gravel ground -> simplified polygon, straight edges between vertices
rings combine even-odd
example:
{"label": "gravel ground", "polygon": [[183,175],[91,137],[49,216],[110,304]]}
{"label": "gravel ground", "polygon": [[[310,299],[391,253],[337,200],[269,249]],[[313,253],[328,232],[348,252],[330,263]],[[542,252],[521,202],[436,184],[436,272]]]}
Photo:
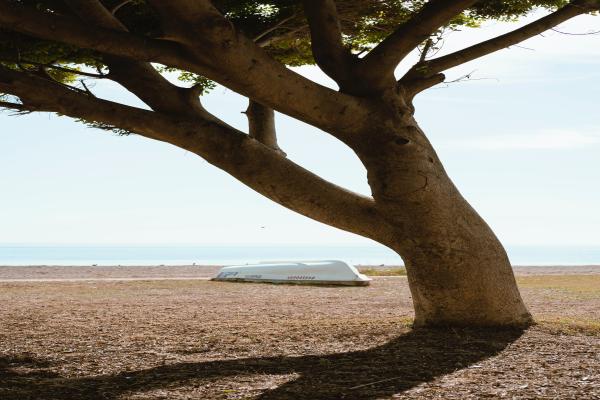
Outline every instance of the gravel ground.
{"label": "gravel ground", "polygon": [[[218,266],[188,266],[63,266],[0,266],[0,281],[10,280],[77,279],[130,279],[165,278],[212,277],[222,267]],[[600,274],[600,266],[518,266],[514,267],[516,276],[527,275],[563,275],[567,274],[586,275]],[[383,269],[392,269],[397,267],[391,266],[379,267],[374,265],[364,268]]]}
{"label": "gravel ground", "polygon": [[[413,313],[405,277],[376,277],[370,287],[321,287],[213,282],[201,280],[74,281],[52,282],[0,282],[0,400],[33,399],[373,399],[411,398],[468,399],[493,398],[528,399],[600,399],[600,275],[594,269],[571,272],[576,275],[517,273],[524,298],[540,324],[525,331],[453,330],[449,331],[411,330],[410,325]],[[0,268],[0,280],[47,278],[121,278],[168,277],[201,277],[198,267],[158,267],[132,270],[98,267],[79,270],[31,266],[27,276],[17,274],[23,267]]]}

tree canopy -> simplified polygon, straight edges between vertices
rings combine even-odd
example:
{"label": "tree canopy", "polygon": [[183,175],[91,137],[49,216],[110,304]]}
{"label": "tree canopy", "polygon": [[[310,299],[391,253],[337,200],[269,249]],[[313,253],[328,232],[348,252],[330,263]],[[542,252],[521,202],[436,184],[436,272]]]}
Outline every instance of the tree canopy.
{"label": "tree canopy", "polygon": [[[213,2],[217,9],[242,32],[266,50],[272,57],[289,66],[315,64],[311,49],[310,30],[301,2],[292,0],[264,1],[244,1],[222,0]],[[58,41],[41,39],[0,27],[0,64],[15,69],[34,71],[42,69],[54,79],[66,83],[73,83],[78,74],[68,69],[78,70],[82,67],[91,67],[100,73],[107,68],[102,53],[91,49],[84,49]],[[417,14],[427,1],[377,0],[343,0],[336,2],[343,43],[357,57],[363,55],[393,32],[396,28]],[[444,31],[477,26],[487,20],[515,20],[538,8],[554,11],[569,2],[565,0],[510,1],[482,0],[452,18],[431,34],[433,39]],[[154,9],[145,0],[102,0],[105,6],[133,34],[159,39],[168,36],[161,27],[160,19]],[[12,0],[5,3],[33,8],[49,14],[74,17],[74,13],[63,0]],[[180,71],[180,77],[182,81],[200,85],[207,90],[215,86],[213,82],[192,72]],[[160,71],[173,71],[177,68],[157,66]]]}

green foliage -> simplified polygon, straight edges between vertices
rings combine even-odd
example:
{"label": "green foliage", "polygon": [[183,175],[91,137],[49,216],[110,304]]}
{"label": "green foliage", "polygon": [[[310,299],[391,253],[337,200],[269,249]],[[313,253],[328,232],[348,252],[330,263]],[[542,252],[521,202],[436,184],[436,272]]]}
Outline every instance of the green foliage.
{"label": "green foliage", "polygon": [[120,136],[126,136],[134,133],[134,132],[111,125],[101,122],[94,121],[90,121],[83,119],[76,119],[76,122],[82,123],[91,128],[104,130],[113,132]]}
{"label": "green foliage", "polygon": [[91,51],[60,43],[35,39],[24,35],[0,31],[0,65],[10,68],[35,73],[44,73],[56,80],[63,83],[73,83],[78,75],[45,66],[71,67],[70,69],[78,70],[82,67],[102,68],[101,57]]}
{"label": "green foliage", "polygon": [[[260,37],[260,41],[270,40],[266,50],[273,56],[287,65],[294,66],[314,63],[310,49],[310,36],[305,18],[297,1],[283,0],[251,1],[241,0],[222,0],[215,3],[245,34],[252,38]],[[426,1],[422,0],[403,1],[399,0],[339,0],[336,2],[345,42],[355,53],[361,53],[368,50],[381,41],[402,23],[407,20],[422,8]],[[474,7],[453,19],[444,29],[456,30],[462,27],[477,27],[486,20],[515,20],[537,8],[555,9],[567,3],[565,0],[512,0],[508,1],[492,0],[482,0]]]}
{"label": "green foliage", "polygon": [[488,0],[479,2],[471,11],[473,17],[480,19],[514,20],[529,13],[533,9],[537,7],[542,7],[552,10],[565,5],[569,2],[566,0],[538,0],[534,1],[530,0]]}
{"label": "green foliage", "polygon": [[205,94],[216,87],[216,84],[212,81],[202,76],[186,71],[181,70],[176,68],[159,65],[154,67],[161,73],[176,73],[179,80],[183,82],[190,83],[201,89],[200,94]]}

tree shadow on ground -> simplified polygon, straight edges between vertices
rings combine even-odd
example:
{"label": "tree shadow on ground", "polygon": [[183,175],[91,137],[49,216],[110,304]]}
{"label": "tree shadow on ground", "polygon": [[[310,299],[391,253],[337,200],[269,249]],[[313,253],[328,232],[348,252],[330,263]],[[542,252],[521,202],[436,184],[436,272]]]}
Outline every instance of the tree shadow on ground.
{"label": "tree shadow on ground", "polygon": [[62,377],[42,372],[46,365],[40,362],[36,373],[19,374],[15,367],[22,363],[35,368],[37,362],[30,358],[0,359],[0,398],[5,400],[28,399],[115,399],[123,395],[148,392],[155,389],[172,390],[188,386],[200,386],[217,382],[226,383],[231,379],[267,375],[294,375],[298,377],[275,388],[264,391],[256,398],[263,399],[375,399],[405,391],[415,386],[494,356],[522,335],[522,330],[420,330],[411,331],[377,347],[359,351],[321,355],[252,358],[173,364],[112,375],[89,377]]}

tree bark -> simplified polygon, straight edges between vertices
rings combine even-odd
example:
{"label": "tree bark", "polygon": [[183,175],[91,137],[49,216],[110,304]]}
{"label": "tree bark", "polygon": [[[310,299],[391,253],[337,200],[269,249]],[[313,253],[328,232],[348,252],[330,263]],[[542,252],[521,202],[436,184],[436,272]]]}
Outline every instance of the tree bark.
{"label": "tree bark", "polygon": [[521,326],[530,324],[532,319],[520,296],[509,260],[503,247],[490,228],[461,195],[446,173],[433,148],[409,111],[375,119],[384,122],[374,125],[368,140],[353,147],[367,169],[369,182],[378,210],[394,229],[393,239],[385,244],[396,251],[404,260],[415,309],[415,326]]}

